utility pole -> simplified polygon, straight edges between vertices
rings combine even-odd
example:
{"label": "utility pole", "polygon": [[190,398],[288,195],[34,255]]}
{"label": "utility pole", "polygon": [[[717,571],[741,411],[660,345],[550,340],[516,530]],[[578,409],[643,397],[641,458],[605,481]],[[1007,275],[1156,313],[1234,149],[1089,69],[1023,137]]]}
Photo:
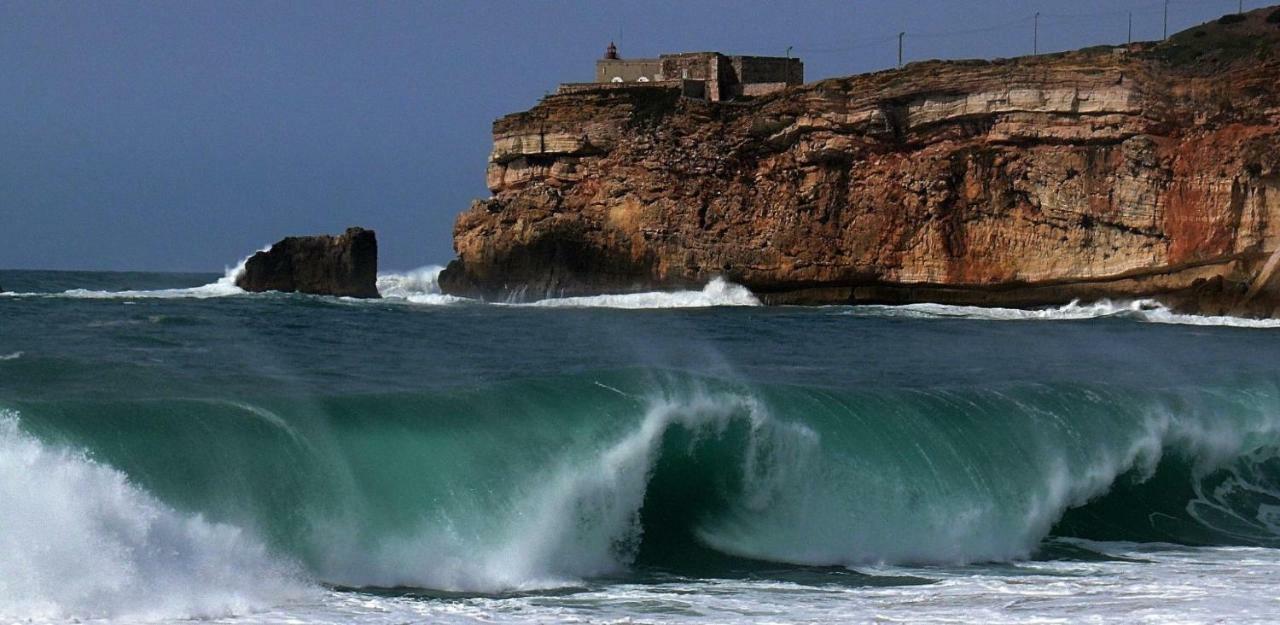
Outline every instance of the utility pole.
{"label": "utility pole", "polygon": [[1034,17],[1033,36],[1033,54],[1038,55],[1038,23],[1040,15],[1040,12],[1036,12]]}
{"label": "utility pole", "polygon": [[898,68],[902,67],[903,63],[903,40],[905,35],[905,31],[899,33],[898,38]]}
{"label": "utility pole", "polygon": [[1168,39],[1168,16],[1169,0],[1164,0],[1163,27],[1163,39],[1166,40]]}
{"label": "utility pole", "polygon": [[1132,12],[1128,12],[1128,39],[1127,43],[1130,45],[1132,44],[1132,27],[1133,25]]}
{"label": "utility pole", "polygon": [[1243,14],[1243,0],[1239,0],[1238,7],[1238,12],[1239,14]]}

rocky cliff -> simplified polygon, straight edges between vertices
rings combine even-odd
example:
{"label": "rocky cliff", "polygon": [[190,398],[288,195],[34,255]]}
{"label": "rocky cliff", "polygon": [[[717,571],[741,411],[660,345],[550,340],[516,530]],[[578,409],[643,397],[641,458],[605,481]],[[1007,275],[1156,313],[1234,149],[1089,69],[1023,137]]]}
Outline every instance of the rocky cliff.
{"label": "rocky cliff", "polygon": [[916,63],[897,70],[818,82],[746,103],[711,104],[659,89],[606,89],[547,97],[531,110],[497,120],[487,178],[492,194],[457,218],[453,240],[458,257],[439,278],[446,292],[492,299],[689,287],[719,276],[741,283],[772,303],[933,302],[1028,306],[1103,298],[1158,297],[1186,311],[1271,315],[1280,303],[1263,266],[1280,243],[1280,25],[1263,9],[1237,22],[1208,24],[1155,44],[994,61]]}
{"label": "rocky cliff", "polygon": [[380,297],[376,287],[377,259],[377,243],[374,231],[360,228],[348,228],[344,234],[288,237],[272,245],[270,249],[256,253],[246,261],[244,271],[236,277],[236,286],[251,292],[275,291],[368,298]]}

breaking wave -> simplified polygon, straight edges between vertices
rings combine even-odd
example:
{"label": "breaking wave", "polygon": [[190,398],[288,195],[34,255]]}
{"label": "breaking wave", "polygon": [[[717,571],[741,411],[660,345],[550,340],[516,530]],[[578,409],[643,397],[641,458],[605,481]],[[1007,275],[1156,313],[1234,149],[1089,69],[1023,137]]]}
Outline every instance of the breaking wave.
{"label": "breaking wave", "polygon": [[[600,308],[645,309],[694,308],[729,306],[760,306],[760,302],[748,289],[716,277],[699,291],[652,292],[576,297],[551,298],[525,303],[511,303],[499,304],[505,306],[551,308]],[[404,273],[383,273],[378,276],[377,287],[383,298],[406,301],[414,304],[445,305],[479,301],[443,294],[438,281],[442,266],[428,266]]]}
{"label": "breaking wave", "polygon": [[438,277],[444,267],[436,265],[422,267],[405,273],[379,273],[376,284],[379,293],[383,298],[403,300],[414,304],[443,305],[460,303],[470,301],[466,298],[443,294],[439,286]]}
{"label": "breaking wave", "polygon": [[[1101,300],[1089,303],[1073,301],[1063,306],[1027,309],[921,303],[901,305],[862,305],[833,307],[850,316],[869,318],[963,319],[999,321],[1072,321],[1115,318],[1151,323],[1252,328],[1280,328],[1280,319],[1256,319],[1227,316],[1205,316],[1176,313],[1152,298],[1128,301]],[[551,298],[527,302],[512,302],[491,304],[512,307],[565,308],[662,309],[762,306],[761,302],[748,288],[717,277],[708,282],[701,290],[665,291]],[[249,257],[245,257],[215,282],[195,287],[146,290],[114,290],[71,289],[60,292],[2,292],[2,297],[63,297],[83,299],[142,299],[213,298],[247,294],[235,284]],[[443,293],[439,285],[439,276],[444,267],[431,265],[405,272],[383,272],[376,277],[376,288],[384,301],[437,306],[484,302]],[[342,298],[350,303],[367,303],[380,301]]]}
{"label": "breaking wave", "polygon": [[544,299],[523,305],[538,307],[584,308],[589,307],[631,309],[696,308],[730,306],[760,306],[761,302],[746,288],[718,277],[711,280],[703,289],[696,291],[652,292]]}
{"label": "breaking wave", "polygon": [[[1081,385],[933,390],[892,389],[847,391],[780,385],[749,387],[675,373],[616,372],[511,382],[467,391],[235,402],[58,402],[22,407],[24,423],[76,441],[111,467],[20,434],[11,417],[0,439],[0,495],[21,504],[0,509],[0,580],[0,608],[0,613],[122,614],[162,595],[192,614],[207,614],[289,596],[293,586],[271,581],[278,562],[300,562],[310,578],[342,586],[409,587],[488,592],[563,586],[652,566],[665,571],[713,571],[745,561],[802,566],[1001,561],[1032,557],[1049,536],[1201,544],[1280,546],[1280,395],[1266,384],[1232,389],[1136,389]],[[262,545],[237,527],[252,527],[264,538]],[[200,514],[182,515],[163,499]]]}
{"label": "breaking wave", "polygon": [[214,282],[199,286],[184,288],[142,290],[117,290],[69,289],[58,293],[42,292],[7,292],[2,295],[17,297],[61,297],[79,299],[176,299],[183,298],[202,299],[240,295],[246,293],[235,284],[238,276],[243,272],[249,257],[244,257],[233,267],[225,268],[224,275]]}
{"label": "breaking wave", "polygon": [[242,528],[205,520],[201,515],[180,513],[133,484],[124,473],[91,459],[88,455],[42,442],[20,431],[16,413],[0,410],[0,600],[0,620],[114,618],[145,621],[166,618],[216,617],[261,609],[302,596],[306,591],[295,566],[270,556],[263,544]]}
{"label": "breaking wave", "polygon": [[1120,301],[1102,300],[1090,303],[1075,301],[1060,307],[1026,309],[949,305],[926,303],[899,305],[866,305],[850,307],[846,314],[862,317],[886,317],[930,319],[955,318],[1000,321],[1064,321],[1109,318],[1122,318],[1151,323],[1254,328],[1280,328],[1280,319],[1255,319],[1225,316],[1204,316],[1175,313],[1156,300],[1141,299],[1132,301]]}

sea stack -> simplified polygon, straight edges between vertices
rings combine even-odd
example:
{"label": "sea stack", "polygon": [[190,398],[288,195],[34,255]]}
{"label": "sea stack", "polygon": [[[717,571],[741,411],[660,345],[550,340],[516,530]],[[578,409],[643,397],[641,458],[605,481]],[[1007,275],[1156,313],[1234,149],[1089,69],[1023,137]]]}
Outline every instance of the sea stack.
{"label": "sea stack", "polygon": [[340,235],[297,236],[284,238],[265,251],[258,252],[248,259],[243,272],[236,277],[236,286],[251,292],[274,291],[367,298],[380,297],[376,287],[377,261],[377,243],[374,231],[352,226]]}
{"label": "sea stack", "polygon": [[725,76],[678,64],[707,57],[726,73],[736,57],[670,54],[638,65],[649,75],[613,74],[615,59],[600,60],[597,83],[565,85],[531,109],[496,120],[487,177],[492,196],[475,202],[454,224],[455,259],[439,277],[445,293],[490,299],[688,288],[721,277],[749,288],[768,304],[937,303],[1021,307],[1059,305],[1075,300],[1155,298],[1184,312],[1270,316],[1280,312],[1280,295],[1264,266],[1280,244],[1280,36],[1273,10],[1252,12],[1203,25],[1159,42],[990,61],[928,61],[880,72],[797,85],[779,80],[725,91]]}

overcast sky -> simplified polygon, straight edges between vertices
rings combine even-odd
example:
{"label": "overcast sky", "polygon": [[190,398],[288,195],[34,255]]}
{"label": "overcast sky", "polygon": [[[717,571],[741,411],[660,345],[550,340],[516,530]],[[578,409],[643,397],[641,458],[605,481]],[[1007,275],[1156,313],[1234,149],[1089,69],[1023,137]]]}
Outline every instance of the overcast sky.
{"label": "overcast sky", "polygon": [[[652,56],[669,51],[702,50],[782,56],[789,45],[805,61],[807,80],[883,69],[896,63],[896,33],[907,30],[906,55],[909,60],[1012,56],[1031,53],[1033,14],[1039,10],[1041,51],[1125,41],[1128,11],[1133,10],[1135,40],[1160,38],[1164,0],[1053,0],[635,1],[299,2],[253,1],[57,2],[0,0],[0,268],[215,271],[288,234],[335,232],[353,224],[377,229],[383,269],[405,269],[448,261],[452,220],[474,198],[485,196],[484,175],[493,118],[529,107],[561,81],[588,81],[607,43],[616,39],[622,56]],[[1238,0],[1171,0],[1170,33],[1234,10]]]}

